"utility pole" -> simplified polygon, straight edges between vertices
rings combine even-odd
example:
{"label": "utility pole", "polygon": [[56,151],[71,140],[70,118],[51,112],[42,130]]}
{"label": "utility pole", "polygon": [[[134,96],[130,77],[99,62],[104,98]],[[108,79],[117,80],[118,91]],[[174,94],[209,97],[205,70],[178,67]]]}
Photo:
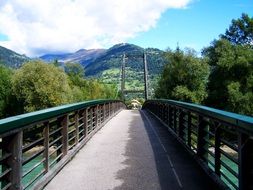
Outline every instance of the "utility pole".
{"label": "utility pole", "polygon": [[125,69],[126,61],[125,63],[126,59],[126,56],[124,52],[122,63],[122,70],[121,74],[122,72],[121,79],[121,100],[124,101],[125,101]]}
{"label": "utility pole", "polygon": [[144,69],[144,86],[145,84],[144,89],[144,95],[146,101],[148,98],[148,75],[147,62],[145,50],[143,54]]}

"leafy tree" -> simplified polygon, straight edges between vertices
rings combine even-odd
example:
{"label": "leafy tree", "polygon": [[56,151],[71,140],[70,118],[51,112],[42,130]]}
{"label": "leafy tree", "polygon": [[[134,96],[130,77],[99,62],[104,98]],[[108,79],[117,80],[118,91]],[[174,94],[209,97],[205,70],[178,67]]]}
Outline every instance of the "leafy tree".
{"label": "leafy tree", "polygon": [[105,84],[100,81],[99,81],[92,79],[88,80],[83,78],[84,74],[84,68],[78,63],[66,63],[65,66],[65,71],[68,75],[69,79],[69,83],[73,92],[74,96],[73,97],[73,101],[76,102],[91,99],[99,99],[103,98],[104,99],[115,98],[115,95],[116,89],[115,85],[111,85]]}
{"label": "leafy tree", "polygon": [[220,108],[239,113],[253,115],[253,93],[253,49],[248,46],[242,45],[238,45],[234,44],[229,41],[224,39],[220,39],[213,42],[210,47],[204,49],[203,54],[208,60],[208,63],[212,66],[211,73],[209,78],[208,89],[209,95],[206,102],[209,106]]}
{"label": "leafy tree", "polygon": [[107,84],[101,83],[102,87],[102,95],[103,93],[102,97],[105,99],[115,99],[119,98],[119,95],[117,93],[117,85],[115,84]]}
{"label": "leafy tree", "polygon": [[187,50],[184,52],[178,48],[175,52],[169,50],[165,55],[168,61],[168,63],[165,67],[162,74],[160,81],[159,79],[158,88],[156,89],[155,96],[158,98],[162,98],[173,99],[197,103],[201,103],[205,99],[207,95],[206,89],[206,85],[209,72],[209,67],[206,62],[202,59],[197,57],[194,51]]}
{"label": "leafy tree", "polygon": [[8,103],[10,102],[11,90],[11,77],[12,71],[9,69],[1,65],[0,66],[0,118],[6,117],[8,108]]}
{"label": "leafy tree", "polygon": [[68,83],[67,76],[64,71],[58,68],[51,64],[46,64],[40,61],[32,61],[25,64],[18,70],[14,74],[12,81],[12,86],[13,92],[17,98],[23,105],[25,111],[28,112],[55,106],[66,103],[71,102],[72,98],[72,93]]}
{"label": "leafy tree", "polygon": [[83,78],[84,76],[84,69],[79,63],[75,63],[69,62],[67,63],[66,63],[64,68],[66,73],[70,76],[77,76]]}
{"label": "leafy tree", "polygon": [[55,66],[58,67],[62,66],[61,65],[57,59],[56,59],[51,63]]}
{"label": "leafy tree", "polygon": [[226,39],[234,44],[245,45],[251,45],[252,48],[253,46],[253,17],[250,18],[246,13],[242,14],[241,18],[232,20],[232,24],[230,25],[229,29],[227,29],[224,35],[221,35],[221,38]]}
{"label": "leafy tree", "polygon": [[116,87],[117,86],[104,84],[103,83],[97,80],[93,79],[94,80],[89,80],[88,83],[87,89],[86,89],[88,93],[88,99],[102,99],[100,98],[107,99],[115,99]]}

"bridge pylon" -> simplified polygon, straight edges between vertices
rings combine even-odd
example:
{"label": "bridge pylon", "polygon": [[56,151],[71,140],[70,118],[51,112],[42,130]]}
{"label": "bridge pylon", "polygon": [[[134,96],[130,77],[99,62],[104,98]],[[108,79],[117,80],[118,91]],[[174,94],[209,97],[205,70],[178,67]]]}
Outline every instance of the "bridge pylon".
{"label": "bridge pylon", "polygon": [[[121,73],[121,100],[124,101],[125,101],[125,97],[127,93],[140,93],[140,92],[144,93],[144,97],[146,101],[148,98],[148,74],[147,59],[146,54],[144,51],[143,54],[137,55],[127,55],[124,53],[122,58]],[[143,64],[144,82],[144,90],[126,90],[125,86],[126,72],[126,60],[130,57],[139,57],[143,59]]]}

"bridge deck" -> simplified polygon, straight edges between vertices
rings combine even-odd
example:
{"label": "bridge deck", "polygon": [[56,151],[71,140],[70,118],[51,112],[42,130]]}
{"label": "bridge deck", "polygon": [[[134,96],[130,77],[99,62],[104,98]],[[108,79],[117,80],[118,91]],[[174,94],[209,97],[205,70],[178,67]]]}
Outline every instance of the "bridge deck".
{"label": "bridge deck", "polygon": [[45,188],[47,190],[67,190],[72,189],[79,190],[112,189],[116,190],[129,189],[149,190],[160,189],[172,190],[183,189],[195,190],[202,189],[217,189],[205,174],[176,140],[153,116],[143,111],[134,111],[124,110],[104,126],[80,151]]}

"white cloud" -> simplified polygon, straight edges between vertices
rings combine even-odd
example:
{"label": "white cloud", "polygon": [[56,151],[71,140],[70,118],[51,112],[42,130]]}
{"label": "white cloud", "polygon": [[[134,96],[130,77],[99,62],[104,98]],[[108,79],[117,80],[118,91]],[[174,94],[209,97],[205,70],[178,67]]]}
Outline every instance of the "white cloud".
{"label": "white cloud", "polygon": [[103,47],[117,43],[124,42],[128,39],[134,37],[137,33],[146,31],[155,26],[162,13],[166,10],[172,8],[184,8],[189,4],[191,0],[38,0],[7,0],[0,2],[0,33],[8,35],[9,41],[0,42],[0,45],[7,47],[21,53],[25,53],[28,55],[39,55],[46,52],[53,52],[60,51],[64,52],[73,51],[83,48],[94,48]]}

